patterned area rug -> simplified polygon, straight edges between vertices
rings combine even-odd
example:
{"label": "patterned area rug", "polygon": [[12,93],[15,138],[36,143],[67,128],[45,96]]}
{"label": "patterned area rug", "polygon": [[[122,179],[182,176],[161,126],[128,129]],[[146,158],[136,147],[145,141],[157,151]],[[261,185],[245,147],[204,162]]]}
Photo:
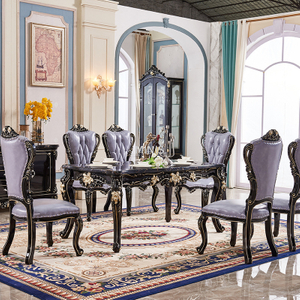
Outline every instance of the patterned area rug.
{"label": "patterned area rug", "polygon": [[[0,281],[33,295],[42,299],[134,299],[202,280],[248,267],[244,262],[242,246],[241,224],[240,223],[236,247],[230,247],[230,223],[222,222],[226,229],[223,233],[216,233],[212,224],[208,221],[208,235],[209,243],[203,256],[195,252],[201,241],[201,237],[197,226],[197,222],[200,212],[200,208],[184,204],[179,215],[172,214],[172,219],[170,223],[166,223],[164,219],[165,215],[164,207],[161,203],[159,212],[153,213],[151,206],[133,208],[132,216],[128,217],[123,214],[122,223],[122,247],[120,253],[113,253],[112,248],[113,224],[111,211],[93,214],[91,222],[87,222],[83,215],[84,225],[80,240],[80,245],[84,250],[83,256],[76,257],[72,244],[72,238],[64,240],[60,238],[59,233],[64,227],[65,222],[58,222],[53,227],[53,236],[54,244],[51,248],[46,245],[45,224],[38,224],[36,249],[34,259],[34,264],[30,266],[24,265],[24,258],[27,242],[27,231],[26,224],[19,224],[9,256],[0,256]],[[254,234],[251,243],[254,262],[252,266],[272,260],[271,254],[266,239],[263,224],[255,224]],[[286,225],[282,220],[280,230],[280,236],[275,239],[279,252],[279,258],[289,255],[286,234]],[[4,245],[7,234],[8,224],[0,225],[0,248]],[[300,227],[297,223],[295,236],[299,237]],[[296,244],[300,244],[299,238]]]}

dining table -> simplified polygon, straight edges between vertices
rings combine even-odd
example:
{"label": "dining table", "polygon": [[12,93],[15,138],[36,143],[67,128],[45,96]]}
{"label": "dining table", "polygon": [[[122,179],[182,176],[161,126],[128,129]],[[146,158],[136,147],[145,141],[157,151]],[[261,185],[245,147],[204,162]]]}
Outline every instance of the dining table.
{"label": "dining table", "polygon": [[[121,232],[122,210],[122,197],[123,195],[122,188],[126,186],[135,187],[140,185],[155,186],[159,184],[164,187],[165,195],[165,218],[166,222],[171,222],[171,216],[172,194],[173,188],[188,181],[196,181],[202,178],[212,177],[214,181],[214,187],[211,201],[217,201],[222,199],[225,194],[226,186],[225,182],[226,174],[226,169],[224,164],[193,163],[180,165],[175,163],[164,167],[155,167],[143,164],[141,165],[129,161],[122,164],[117,162],[113,165],[109,164],[90,164],[86,165],[66,164],[63,165],[64,175],[61,179],[61,191],[64,200],[75,203],[74,194],[71,190],[74,180],[78,180],[91,194],[93,190],[106,184],[111,185],[111,197],[113,220],[113,251],[117,253],[121,248]],[[67,236],[72,229],[72,221],[68,220],[64,229],[61,233],[61,236]],[[225,229],[216,218],[212,220],[217,232],[221,232]]]}

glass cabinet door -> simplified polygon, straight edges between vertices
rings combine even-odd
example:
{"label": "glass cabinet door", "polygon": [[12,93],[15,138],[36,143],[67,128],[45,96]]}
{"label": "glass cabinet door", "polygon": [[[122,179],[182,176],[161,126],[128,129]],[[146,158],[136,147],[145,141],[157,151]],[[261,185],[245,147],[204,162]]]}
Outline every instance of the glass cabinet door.
{"label": "glass cabinet door", "polygon": [[161,84],[163,83],[158,82],[156,85],[156,127],[155,129],[156,135],[160,134],[161,130],[165,127],[166,123],[166,85]]}
{"label": "glass cabinet door", "polygon": [[144,103],[144,114],[143,118],[144,124],[144,129],[143,140],[146,141],[146,138],[149,133],[152,132],[152,125],[154,112],[153,111],[153,102],[152,104],[153,98],[153,85],[154,84],[150,83],[143,87]]}
{"label": "glass cabinet door", "polygon": [[175,149],[179,149],[180,147],[180,120],[181,104],[182,100],[181,97],[182,93],[181,89],[181,85],[177,84],[173,84],[175,85],[172,85],[171,93],[172,97],[172,114],[171,119],[172,117],[171,124],[172,128],[171,131],[175,138],[174,145]]}

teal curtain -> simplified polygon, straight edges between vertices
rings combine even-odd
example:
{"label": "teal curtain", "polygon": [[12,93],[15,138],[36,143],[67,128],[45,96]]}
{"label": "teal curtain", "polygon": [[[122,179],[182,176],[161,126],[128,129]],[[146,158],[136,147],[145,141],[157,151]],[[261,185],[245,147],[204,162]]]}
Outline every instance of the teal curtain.
{"label": "teal curtain", "polygon": [[151,40],[150,36],[147,36],[146,49],[145,64],[145,69],[147,72],[150,68],[150,38]]}
{"label": "teal curtain", "polygon": [[233,104],[234,90],[235,70],[236,56],[237,34],[238,24],[236,20],[235,21],[223,22],[222,25],[222,42],[223,64],[224,90],[225,94],[226,111],[228,126],[229,131],[231,131],[232,119]]}

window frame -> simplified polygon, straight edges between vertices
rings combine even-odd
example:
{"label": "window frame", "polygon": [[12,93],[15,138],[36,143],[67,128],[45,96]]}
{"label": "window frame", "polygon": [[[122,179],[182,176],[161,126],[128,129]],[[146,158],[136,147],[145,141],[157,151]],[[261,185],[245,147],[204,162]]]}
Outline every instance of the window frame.
{"label": "window frame", "polygon": [[[262,99],[261,103],[262,107],[261,127],[261,136],[265,133],[263,132],[264,117],[265,95],[265,81],[266,71],[276,65],[284,63],[293,65],[300,69],[300,63],[298,66],[296,63],[284,60],[284,46],[286,37],[291,37],[300,38],[300,26],[293,24],[285,24],[283,19],[275,20],[273,25],[263,29],[249,37],[248,42],[245,65],[245,69],[249,68],[263,73],[262,82],[262,95],[241,95],[240,110],[239,109],[238,123],[236,145],[237,160],[236,169],[236,188],[250,188],[249,182],[241,182],[241,168],[244,164],[243,155],[243,149],[246,144],[251,141],[245,142],[241,140],[242,136],[242,124],[241,115],[243,102],[243,98],[254,97],[261,97]],[[264,69],[258,69],[253,67],[247,66],[247,60],[250,55],[257,49],[262,45],[276,38],[282,38],[281,60],[276,62],[269,65]],[[290,192],[292,188],[288,187],[276,187],[276,192]],[[300,121],[299,123],[298,134],[298,139],[300,136]],[[286,153],[282,153],[282,155],[286,155]],[[299,119],[300,117],[300,110],[299,112]],[[281,29],[279,33],[279,29]]]}

